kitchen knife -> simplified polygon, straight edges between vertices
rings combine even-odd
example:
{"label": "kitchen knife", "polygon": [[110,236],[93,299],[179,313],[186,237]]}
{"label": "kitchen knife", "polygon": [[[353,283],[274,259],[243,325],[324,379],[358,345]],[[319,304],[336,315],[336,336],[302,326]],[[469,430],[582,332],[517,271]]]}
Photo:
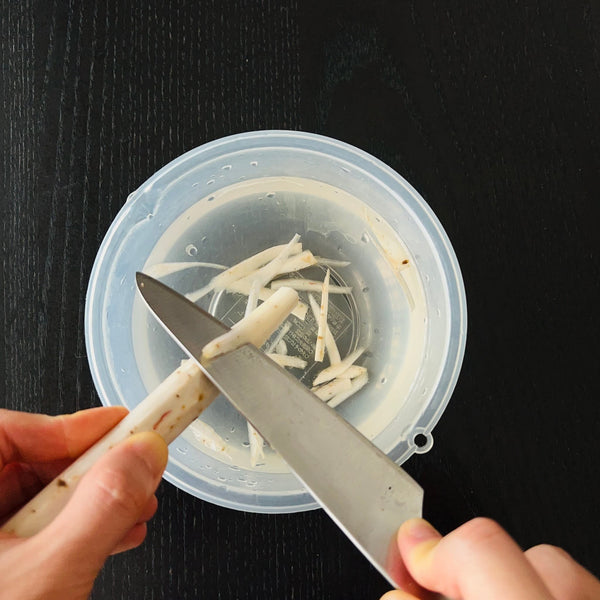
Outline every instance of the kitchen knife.
{"label": "kitchen knife", "polygon": [[136,277],[139,290],[150,309],[174,339],[196,362],[215,385],[283,458],[291,469],[334,521],[357,547],[392,585],[406,589],[405,570],[398,567],[398,560],[392,560],[395,533],[401,523],[410,518],[421,516],[423,490],[412,478],[318,397],[254,346],[246,345],[236,350],[209,360],[203,359],[202,350],[208,341],[226,332],[228,328],[203,310],[170,288],[148,276],[138,273]]}

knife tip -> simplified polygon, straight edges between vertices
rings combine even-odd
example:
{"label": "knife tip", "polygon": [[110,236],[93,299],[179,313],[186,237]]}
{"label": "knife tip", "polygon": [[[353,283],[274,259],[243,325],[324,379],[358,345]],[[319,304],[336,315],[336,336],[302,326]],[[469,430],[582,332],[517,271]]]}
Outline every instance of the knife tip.
{"label": "knife tip", "polygon": [[135,276],[136,278],[136,283],[138,287],[139,288],[143,288],[148,278],[148,276],[138,271]]}

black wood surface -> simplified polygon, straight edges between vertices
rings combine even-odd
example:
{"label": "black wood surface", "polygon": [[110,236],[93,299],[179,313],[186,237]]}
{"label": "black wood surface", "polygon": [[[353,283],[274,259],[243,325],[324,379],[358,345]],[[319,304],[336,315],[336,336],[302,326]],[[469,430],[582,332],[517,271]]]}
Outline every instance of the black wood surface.
{"label": "black wood surface", "polygon": [[[83,315],[86,287],[96,251],[110,223],[130,192],[164,164],[189,149],[220,136],[253,129],[278,128],[310,130],[350,142],[386,161],[421,192],[448,231],[463,270],[469,309],[469,333],[464,366],[453,399],[434,432],[435,448],[404,465],[426,489],[425,514],[444,532],[477,514],[498,519],[524,547],[543,542],[561,545],[592,570],[600,574],[598,498],[599,361],[598,172],[600,165],[600,9],[598,3],[530,0],[463,2],[376,0],[224,0],[119,2],[5,0],[1,1],[1,145],[0,406],[56,414],[99,404],[84,355]],[[160,508],[143,547],[109,561],[98,580],[92,598],[377,599],[388,587],[322,512],[277,516],[243,514],[204,503],[163,482],[159,492]]]}

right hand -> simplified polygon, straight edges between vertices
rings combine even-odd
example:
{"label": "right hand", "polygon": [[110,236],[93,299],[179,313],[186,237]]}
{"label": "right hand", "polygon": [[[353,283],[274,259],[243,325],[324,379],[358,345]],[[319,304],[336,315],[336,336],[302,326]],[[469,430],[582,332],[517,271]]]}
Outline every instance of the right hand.
{"label": "right hand", "polygon": [[[600,599],[600,581],[575,561],[562,549],[547,545],[540,545],[523,552],[512,538],[496,523],[490,519],[478,518],[463,525],[443,538],[428,522],[421,519],[413,519],[403,524],[398,533],[397,543],[404,565],[414,580],[426,590],[437,592],[455,600],[591,600]],[[384,595],[380,600],[416,600],[416,596],[402,591],[392,591]]]}

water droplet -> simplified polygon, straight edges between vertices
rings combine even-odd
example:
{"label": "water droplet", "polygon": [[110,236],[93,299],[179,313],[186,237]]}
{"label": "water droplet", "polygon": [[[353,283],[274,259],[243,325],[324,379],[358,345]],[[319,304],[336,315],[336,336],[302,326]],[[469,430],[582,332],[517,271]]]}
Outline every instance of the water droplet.
{"label": "water droplet", "polygon": [[153,219],[154,216],[153,213],[149,213],[147,216],[148,221],[149,220]]}
{"label": "water droplet", "polygon": [[253,480],[248,480],[246,483],[247,487],[255,487],[257,485],[257,481]]}
{"label": "water droplet", "polygon": [[386,384],[387,383],[387,379],[386,377],[382,377],[380,380],[381,385],[382,384]]}
{"label": "water droplet", "polygon": [[345,167],[341,167],[341,170],[346,173],[350,173],[351,172],[349,168]]}
{"label": "water droplet", "polygon": [[234,433],[236,429],[235,426],[233,426],[230,428],[230,432],[233,433]]}
{"label": "water droplet", "polygon": [[206,243],[208,238],[206,237],[208,236],[203,236],[201,239],[201,243],[205,244]]}
{"label": "water droplet", "polygon": [[211,470],[212,468],[213,467],[209,464],[206,464],[205,467],[206,469]]}
{"label": "water droplet", "polygon": [[267,199],[268,198],[271,198],[275,197],[275,193],[274,192],[270,192],[266,194]]}
{"label": "water droplet", "polygon": [[223,483],[227,481],[227,478],[222,476],[218,476],[220,477],[217,477],[217,479],[219,482],[223,482]]}
{"label": "water droplet", "polygon": [[246,481],[246,477],[242,475],[238,477],[238,481],[242,482]]}
{"label": "water droplet", "polygon": [[176,451],[183,455],[187,454],[188,450],[187,448],[181,447],[176,447]]}
{"label": "water droplet", "polygon": [[258,162],[256,161],[251,161],[250,164],[251,166],[256,167],[258,164]]}
{"label": "water droplet", "polygon": [[215,179],[214,178],[209,180],[208,180],[206,184],[209,185],[211,185],[215,183]]}
{"label": "water droplet", "polygon": [[230,165],[223,165],[225,166],[221,167],[223,171],[224,170],[231,170],[232,166]]}
{"label": "water droplet", "polygon": [[213,196],[209,196],[211,197],[208,197],[207,201],[210,202],[215,200],[215,197]]}
{"label": "water droplet", "polygon": [[361,241],[366,244],[370,242],[370,238],[368,234],[365,231],[361,237]]}
{"label": "water droplet", "polygon": [[195,188],[199,186],[199,182],[196,182],[192,184],[192,188]]}
{"label": "water droplet", "polygon": [[185,251],[187,255],[192,257],[197,255],[198,250],[196,246],[192,244],[190,244],[186,246]]}
{"label": "water droplet", "polygon": [[362,288],[362,292],[365,293],[369,291],[369,287],[367,286],[366,286]]}
{"label": "water droplet", "polygon": [[246,448],[248,448],[250,446],[249,442],[245,441],[246,442],[242,442],[242,446]]}

